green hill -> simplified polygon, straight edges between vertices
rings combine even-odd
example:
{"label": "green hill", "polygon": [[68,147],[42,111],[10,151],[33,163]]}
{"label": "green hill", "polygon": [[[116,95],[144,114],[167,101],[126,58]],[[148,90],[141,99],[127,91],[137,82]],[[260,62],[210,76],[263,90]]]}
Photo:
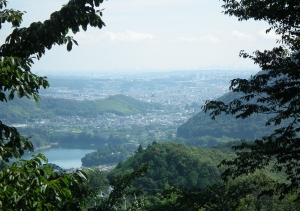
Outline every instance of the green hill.
{"label": "green hill", "polygon": [[[274,130],[273,126],[265,126],[266,121],[271,117],[271,115],[257,114],[251,116],[245,119],[236,119],[235,116],[222,114],[216,117],[215,120],[212,120],[209,114],[202,111],[197,114],[191,118],[177,129],[177,136],[188,139],[197,137],[208,136],[219,138],[224,136],[232,138],[245,139],[251,139],[260,138],[265,135],[270,133],[268,131]],[[242,95],[239,93],[235,93],[231,92],[226,94],[216,100],[225,102],[229,102],[234,99],[239,97]]]}
{"label": "green hill", "polygon": [[81,101],[66,99],[42,97],[38,103],[34,102],[33,100],[23,99],[15,99],[7,103],[3,103],[1,107],[0,115],[0,119],[3,120],[14,123],[24,119],[45,118],[54,118],[57,116],[73,116],[94,117],[106,113],[112,113],[118,115],[128,115],[141,114],[145,113],[150,110],[155,109],[161,109],[161,105],[147,103],[136,100],[134,98],[123,95],[115,95],[101,100],[85,101]]}
{"label": "green hill", "polygon": [[125,172],[129,172],[138,166],[142,163],[148,163],[150,170],[141,178],[136,180],[134,184],[137,187],[147,190],[163,189],[167,183],[172,186],[181,187],[194,187],[203,188],[220,180],[220,174],[222,169],[216,167],[223,159],[232,157],[234,155],[229,152],[224,153],[217,149],[210,149],[204,150],[199,147],[188,147],[182,144],[174,143],[175,142],[159,143],[154,142],[145,149],[139,147],[134,156],[130,157],[126,161],[119,163],[117,167],[111,172],[111,177],[120,174],[125,174]]}

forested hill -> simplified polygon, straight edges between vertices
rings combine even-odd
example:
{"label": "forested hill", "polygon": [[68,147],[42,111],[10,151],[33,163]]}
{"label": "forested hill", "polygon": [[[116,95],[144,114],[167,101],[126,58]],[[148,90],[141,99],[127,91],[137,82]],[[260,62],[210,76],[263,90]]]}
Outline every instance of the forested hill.
{"label": "forested hill", "polygon": [[112,175],[125,174],[143,163],[147,163],[151,169],[143,176],[145,177],[136,180],[134,186],[148,190],[163,189],[167,183],[176,187],[186,187],[193,188],[191,187],[203,188],[220,180],[220,175],[223,169],[217,168],[217,166],[224,158],[233,158],[233,153],[228,152],[223,152],[217,149],[210,149],[204,150],[199,147],[188,147],[182,144],[180,144],[171,142],[159,143],[154,142],[145,149],[139,147],[134,155],[125,161],[118,164],[118,165],[110,174]]}
{"label": "forested hill", "polygon": [[[253,115],[246,119],[237,119],[231,115],[221,115],[216,117],[213,121],[208,113],[205,113],[202,111],[197,114],[191,118],[177,129],[177,136],[189,139],[192,138],[204,136],[209,136],[219,138],[226,136],[232,138],[240,138],[251,139],[260,138],[264,135],[268,134],[271,129],[271,126],[266,127],[265,124],[270,115]],[[217,99],[224,102],[228,102],[236,98],[240,97],[239,93],[230,92]]]}
{"label": "forested hill", "polygon": [[140,113],[141,114],[145,113],[150,110],[155,109],[160,109],[163,107],[161,105],[142,102],[130,97],[123,95],[115,95],[102,100],[86,101],[81,101],[66,99],[42,97],[37,104],[34,100],[22,99],[17,98],[1,105],[0,115],[0,119],[5,120],[9,122],[16,122],[20,120],[28,119],[41,118],[53,118],[56,116],[75,116],[94,117],[106,113],[112,113],[118,115],[131,115]]}

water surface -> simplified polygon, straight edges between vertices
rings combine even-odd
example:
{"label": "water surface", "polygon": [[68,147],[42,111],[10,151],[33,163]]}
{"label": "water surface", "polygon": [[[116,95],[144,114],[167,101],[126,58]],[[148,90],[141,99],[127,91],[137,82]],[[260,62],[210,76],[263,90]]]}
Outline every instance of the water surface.
{"label": "water surface", "polygon": [[81,159],[82,158],[88,153],[96,151],[95,149],[83,149],[55,148],[51,148],[47,149],[41,150],[31,153],[27,153],[21,157],[23,158],[21,159],[30,159],[31,156],[40,153],[44,154],[48,159],[48,163],[53,163],[61,167],[66,169],[71,168],[78,168],[82,166]]}

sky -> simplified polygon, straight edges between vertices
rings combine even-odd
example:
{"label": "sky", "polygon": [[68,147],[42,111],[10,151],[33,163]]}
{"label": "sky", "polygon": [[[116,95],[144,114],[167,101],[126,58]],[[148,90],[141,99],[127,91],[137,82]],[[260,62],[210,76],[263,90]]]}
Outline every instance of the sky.
{"label": "sky", "polygon": [[[70,34],[78,41],[79,46],[75,46],[71,52],[67,52],[66,46],[56,46],[46,53],[41,59],[36,61],[32,68],[33,72],[44,73],[82,73],[86,72],[101,73],[149,72],[183,70],[259,70],[259,67],[254,65],[251,60],[240,58],[239,53],[241,49],[249,53],[259,50],[270,49],[276,45],[276,36],[272,31],[266,35],[265,31],[268,27],[267,23],[249,20],[240,22],[235,17],[222,14],[222,1],[214,0],[107,0],[99,7],[103,10],[103,20],[106,25],[102,30],[89,27],[87,31],[81,31],[75,35]],[[47,20],[51,13],[60,9],[63,4],[67,3],[67,0],[28,0],[24,1],[10,0],[8,7],[27,12],[23,17],[22,28],[27,26],[32,22]],[[11,31],[10,25],[0,30],[0,38],[2,42]]]}

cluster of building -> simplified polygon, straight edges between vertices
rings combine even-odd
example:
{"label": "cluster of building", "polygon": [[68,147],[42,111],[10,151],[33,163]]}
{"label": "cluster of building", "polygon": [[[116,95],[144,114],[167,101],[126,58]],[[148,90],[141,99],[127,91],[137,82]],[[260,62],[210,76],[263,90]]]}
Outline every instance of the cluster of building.
{"label": "cluster of building", "polygon": [[[54,81],[54,85],[49,89],[42,93],[42,95],[60,98],[82,100],[90,100],[103,99],[112,95],[123,94],[144,102],[155,103],[167,105],[167,109],[153,110],[144,115],[140,114],[129,116],[120,116],[112,114],[103,114],[92,118],[76,117],[61,117],[57,118],[56,122],[44,120],[36,121],[37,125],[49,126],[55,131],[86,130],[92,129],[111,130],[129,129],[133,127],[145,127],[151,125],[156,125],[156,128],[161,128],[161,134],[166,130],[171,130],[176,131],[176,128],[185,122],[193,115],[201,110],[201,106],[208,100],[215,99],[223,95],[229,91],[230,80],[234,78],[249,78],[253,71],[243,72],[221,71],[194,71],[192,72],[170,72],[164,73],[115,76],[103,76],[83,78],[84,77],[73,76],[74,80],[72,80],[72,76],[67,77],[68,83],[63,83],[63,80],[57,76],[49,76],[49,82]],[[57,78],[61,83],[56,82]]]}

